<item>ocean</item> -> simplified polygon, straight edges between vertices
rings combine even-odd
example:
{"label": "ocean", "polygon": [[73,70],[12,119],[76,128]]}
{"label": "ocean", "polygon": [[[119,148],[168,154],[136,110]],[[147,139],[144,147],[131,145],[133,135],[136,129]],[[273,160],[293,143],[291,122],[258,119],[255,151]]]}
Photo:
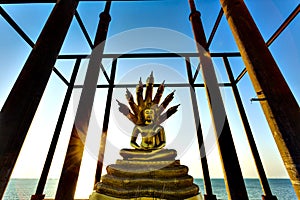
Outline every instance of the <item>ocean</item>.
{"label": "ocean", "polygon": [[[37,179],[11,179],[9,183],[6,191],[4,195],[3,200],[29,200],[32,194],[34,194],[38,181]],[[277,196],[278,200],[297,200],[297,198],[292,187],[291,183],[289,179],[269,179],[269,183],[273,194]],[[250,200],[261,200],[261,196],[262,192],[260,184],[258,179],[245,179],[246,186]],[[212,179],[213,191],[217,198],[219,200],[227,199],[227,196],[225,186],[224,179]],[[56,189],[58,183],[58,179],[48,179],[45,189],[46,198],[54,198]],[[204,193],[203,180],[201,179],[195,179],[195,183],[200,187],[202,194]]]}

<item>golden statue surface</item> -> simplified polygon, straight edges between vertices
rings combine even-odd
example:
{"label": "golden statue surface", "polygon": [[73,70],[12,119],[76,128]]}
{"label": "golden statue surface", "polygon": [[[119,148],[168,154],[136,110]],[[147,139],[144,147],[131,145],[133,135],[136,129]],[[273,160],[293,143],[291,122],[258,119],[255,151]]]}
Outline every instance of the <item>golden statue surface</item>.
{"label": "golden statue surface", "polygon": [[[154,79],[152,72],[146,81],[146,87],[145,98],[143,98],[143,86],[141,78],[136,88],[136,103],[135,103],[132,95],[128,89],[126,91],[126,97],[131,109],[131,110],[124,104],[118,101],[119,107],[119,111],[125,115],[131,121],[135,124],[132,134],[131,141],[131,146],[137,149],[143,149],[147,150],[152,149],[160,149],[164,147],[166,143],[165,137],[165,133],[164,129],[160,124],[176,112],[179,105],[174,106],[170,108],[165,112],[164,111],[168,105],[174,97],[174,91],[168,95],[160,105],[159,105],[162,95],[164,91],[164,81],[158,88],[156,94],[152,100],[153,89]],[[142,138],[141,144],[139,145],[135,142],[139,134],[141,134]]]}
{"label": "golden statue surface", "polygon": [[[101,181],[95,185],[96,191],[90,196],[90,200],[119,199],[198,199],[202,199],[198,186],[193,183],[193,177],[188,174],[188,167],[180,164],[180,160],[176,160],[177,151],[173,149],[165,149],[166,143],[165,129],[160,124],[176,112],[179,105],[174,106],[166,110],[167,107],[174,97],[174,91],[171,93],[159,104],[165,88],[164,83],[160,84],[154,97],[152,99],[154,79],[152,72],[146,81],[145,99],[143,96],[143,86],[141,78],[136,88],[136,104],[134,101],[133,96],[127,88],[126,91],[126,98],[130,108],[117,100],[119,107],[119,111],[125,115],[129,120],[135,124],[132,133],[130,143],[134,149],[121,149],[120,154],[123,159],[117,160],[115,164],[107,165],[107,174],[101,177]],[[141,135],[141,143],[137,144],[137,138]]]}

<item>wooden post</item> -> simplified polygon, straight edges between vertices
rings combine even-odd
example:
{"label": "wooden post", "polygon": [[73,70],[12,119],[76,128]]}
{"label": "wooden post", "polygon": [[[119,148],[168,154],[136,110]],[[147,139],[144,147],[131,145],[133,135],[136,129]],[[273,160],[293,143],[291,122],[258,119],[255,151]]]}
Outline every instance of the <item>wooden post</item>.
{"label": "wooden post", "polygon": [[91,55],[80,99],[74,122],[68,147],[64,163],[57,190],[55,200],[73,200],[76,188],[84,147],[89,124],[90,117],[93,105],[101,63],[102,61],[102,57],[109,24],[111,18],[109,14],[110,6],[112,1],[107,1],[104,12],[100,13],[100,18],[94,44],[94,48]]}
{"label": "wooden post", "polygon": [[191,100],[193,108],[194,119],[195,121],[195,126],[197,130],[197,136],[200,155],[203,175],[204,188],[205,188],[204,200],[217,200],[216,195],[213,194],[213,193],[209,171],[207,160],[206,152],[203,139],[202,127],[201,126],[199,110],[197,100],[193,79],[191,66],[190,59],[186,58],[185,57],[186,62],[186,66],[189,82],[191,86],[190,87]]}
{"label": "wooden post", "polygon": [[60,0],[54,7],[44,27],[25,64],[6,101],[0,113],[0,139],[1,143],[0,148],[0,198],[2,197],[22,146],[46,86],[52,71],[54,65],[62,45],[70,25],[78,3],[78,0]]}
{"label": "wooden post", "polygon": [[196,10],[195,5],[193,0],[189,0],[190,5],[191,9],[190,19],[192,26],[201,64],[201,68],[210,110],[215,132],[221,160],[223,165],[223,169],[226,187],[228,195],[228,199],[237,200],[244,200],[248,199],[247,193],[241,170],[235,148],[225,109],[219,88],[218,82],[216,76],[211,58],[206,48],[207,44],[202,24],[200,17],[200,13]]}
{"label": "wooden post", "polygon": [[260,181],[263,192],[262,199],[267,200],[277,200],[277,197],[273,195],[272,194],[262,162],[252,133],[247,117],[246,112],[243,106],[242,102],[234,77],[233,73],[230,66],[229,61],[227,57],[223,57],[223,59],[228,76],[229,79],[232,86],[231,86],[233,94],[235,98],[236,103],[244,128],[248,141],[251,150],[256,166]]}
{"label": "wooden post", "polygon": [[265,43],[252,17],[243,1],[244,0],[220,0],[223,9],[237,44],[258,98],[270,127],[272,133],[290,178],[295,191],[298,198],[300,198],[300,111],[299,106],[287,84],[276,63]]}

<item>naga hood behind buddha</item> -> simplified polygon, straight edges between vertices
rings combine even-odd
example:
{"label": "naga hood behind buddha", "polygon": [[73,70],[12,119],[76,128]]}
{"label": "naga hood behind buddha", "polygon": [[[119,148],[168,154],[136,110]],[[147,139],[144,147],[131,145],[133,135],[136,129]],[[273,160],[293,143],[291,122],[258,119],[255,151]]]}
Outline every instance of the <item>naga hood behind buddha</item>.
{"label": "naga hood behind buddha", "polygon": [[[154,82],[153,71],[150,75],[146,81],[146,85],[145,98],[143,98],[143,84],[140,78],[139,84],[136,87],[136,104],[132,95],[128,89],[126,89],[126,98],[129,104],[130,108],[124,104],[117,100],[119,107],[119,111],[125,115],[129,120],[135,124],[132,134],[131,141],[130,145],[136,149],[152,150],[153,149],[160,149],[164,147],[166,143],[165,134],[164,128],[160,124],[163,122],[176,112],[179,105],[174,106],[170,108],[166,111],[165,110],[174,97],[174,91],[171,93],[159,104],[164,91],[164,82],[160,84],[153,99],[153,88]],[[137,138],[139,134],[141,134],[142,140],[140,145],[136,143]]]}

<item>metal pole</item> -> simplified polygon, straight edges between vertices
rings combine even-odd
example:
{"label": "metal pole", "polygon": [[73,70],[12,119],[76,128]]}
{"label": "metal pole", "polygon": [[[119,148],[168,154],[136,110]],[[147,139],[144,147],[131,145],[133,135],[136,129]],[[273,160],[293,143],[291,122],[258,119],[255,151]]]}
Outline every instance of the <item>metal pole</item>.
{"label": "metal pole", "polygon": [[265,43],[253,19],[246,6],[242,0],[222,0],[220,1],[232,32],[240,51],[248,73],[257,94],[257,97],[261,105],[282,158],[289,175],[297,197],[300,198],[300,113],[299,105],[296,100],[287,84],[276,63]]}
{"label": "metal pole", "polygon": [[78,3],[78,0],[60,0],[54,7],[42,31],[23,68],[8,97],[0,113],[0,139],[1,143],[0,150],[0,198],[2,197],[17,159],[18,156],[34,116],[50,76],[54,65],[70,25]]}
{"label": "metal pole", "polygon": [[92,109],[98,80],[104,47],[108,29],[109,23],[111,19],[109,13],[111,2],[107,0],[104,12],[100,13],[100,19],[96,36],[94,44],[94,48],[91,55],[82,91],[80,98],[78,107],[75,118],[67,151],[55,198],[57,200],[73,200],[76,188],[84,147],[89,124],[90,117]]}
{"label": "metal pole", "polygon": [[207,42],[207,43],[206,49],[209,49],[209,47],[211,44],[215,34],[222,18],[223,14],[223,9],[221,8],[218,15],[215,23],[211,33]]}
{"label": "metal pole", "polygon": [[252,133],[243,104],[236,84],[234,78],[230,65],[230,64],[227,57],[223,57],[224,62],[227,73],[230,81],[232,85],[232,89],[236,102],[244,128],[252,153],[257,169],[259,175],[260,181],[264,195],[261,197],[265,200],[277,200],[277,197],[272,195],[272,193],[265,173],[262,162],[261,161],[257,147]]}
{"label": "metal pole", "polygon": [[206,194],[204,195],[204,199],[207,200],[217,200],[216,195],[213,195],[213,194],[210,177],[205,148],[203,140],[202,127],[201,127],[199,110],[198,109],[198,105],[196,96],[195,91],[193,80],[192,72],[191,68],[190,59],[186,58],[186,67],[190,85],[190,90],[191,98],[193,109],[195,124],[197,131],[197,136],[200,154],[202,167],[203,175],[205,190]]}
{"label": "metal pole", "polygon": [[32,195],[31,200],[40,200],[44,199],[45,195],[43,193],[47,179],[50,168],[53,158],[62,127],[70,100],[71,96],[74,86],[76,78],[80,65],[81,59],[77,59],[74,67],[65,97],[63,103],[61,110],[51,142],[46,160],[44,166],[41,176],[39,180],[35,195]]}
{"label": "metal pole", "polygon": [[203,48],[207,47],[206,39],[200,17],[200,13],[196,10],[195,5],[193,0],[189,0],[190,5],[191,9],[190,20],[191,21],[195,39],[200,59],[203,79],[205,84],[206,93],[208,98],[209,107],[211,112],[212,122],[214,126],[221,160],[223,165],[223,169],[226,187],[229,199],[238,200],[244,200],[248,199],[247,193],[241,170],[235,148],[230,129],[229,124],[219,88],[218,83],[211,58],[208,51]]}
{"label": "metal pole", "polygon": [[33,48],[35,44],[34,43],[26,34],[18,25],[5,11],[0,5],[0,13],[3,17],[12,27],[27,43],[28,44]]}
{"label": "metal pole", "polygon": [[269,47],[275,40],[284,30],[290,23],[291,22],[293,21],[300,11],[300,4],[298,4],[298,5],[288,17],[282,24],[275,32],[266,43],[267,46]]}
{"label": "metal pole", "polygon": [[107,133],[108,129],[110,112],[111,108],[112,97],[113,93],[114,83],[116,71],[117,63],[117,59],[114,59],[112,63],[112,67],[111,72],[109,87],[108,91],[106,104],[104,118],[102,130],[102,132],[100,144],[100,148],[98,158],[97,167],[95,177],[95,183],[100,182],[102,172],[104,157],[105,150],[106,144]]}

